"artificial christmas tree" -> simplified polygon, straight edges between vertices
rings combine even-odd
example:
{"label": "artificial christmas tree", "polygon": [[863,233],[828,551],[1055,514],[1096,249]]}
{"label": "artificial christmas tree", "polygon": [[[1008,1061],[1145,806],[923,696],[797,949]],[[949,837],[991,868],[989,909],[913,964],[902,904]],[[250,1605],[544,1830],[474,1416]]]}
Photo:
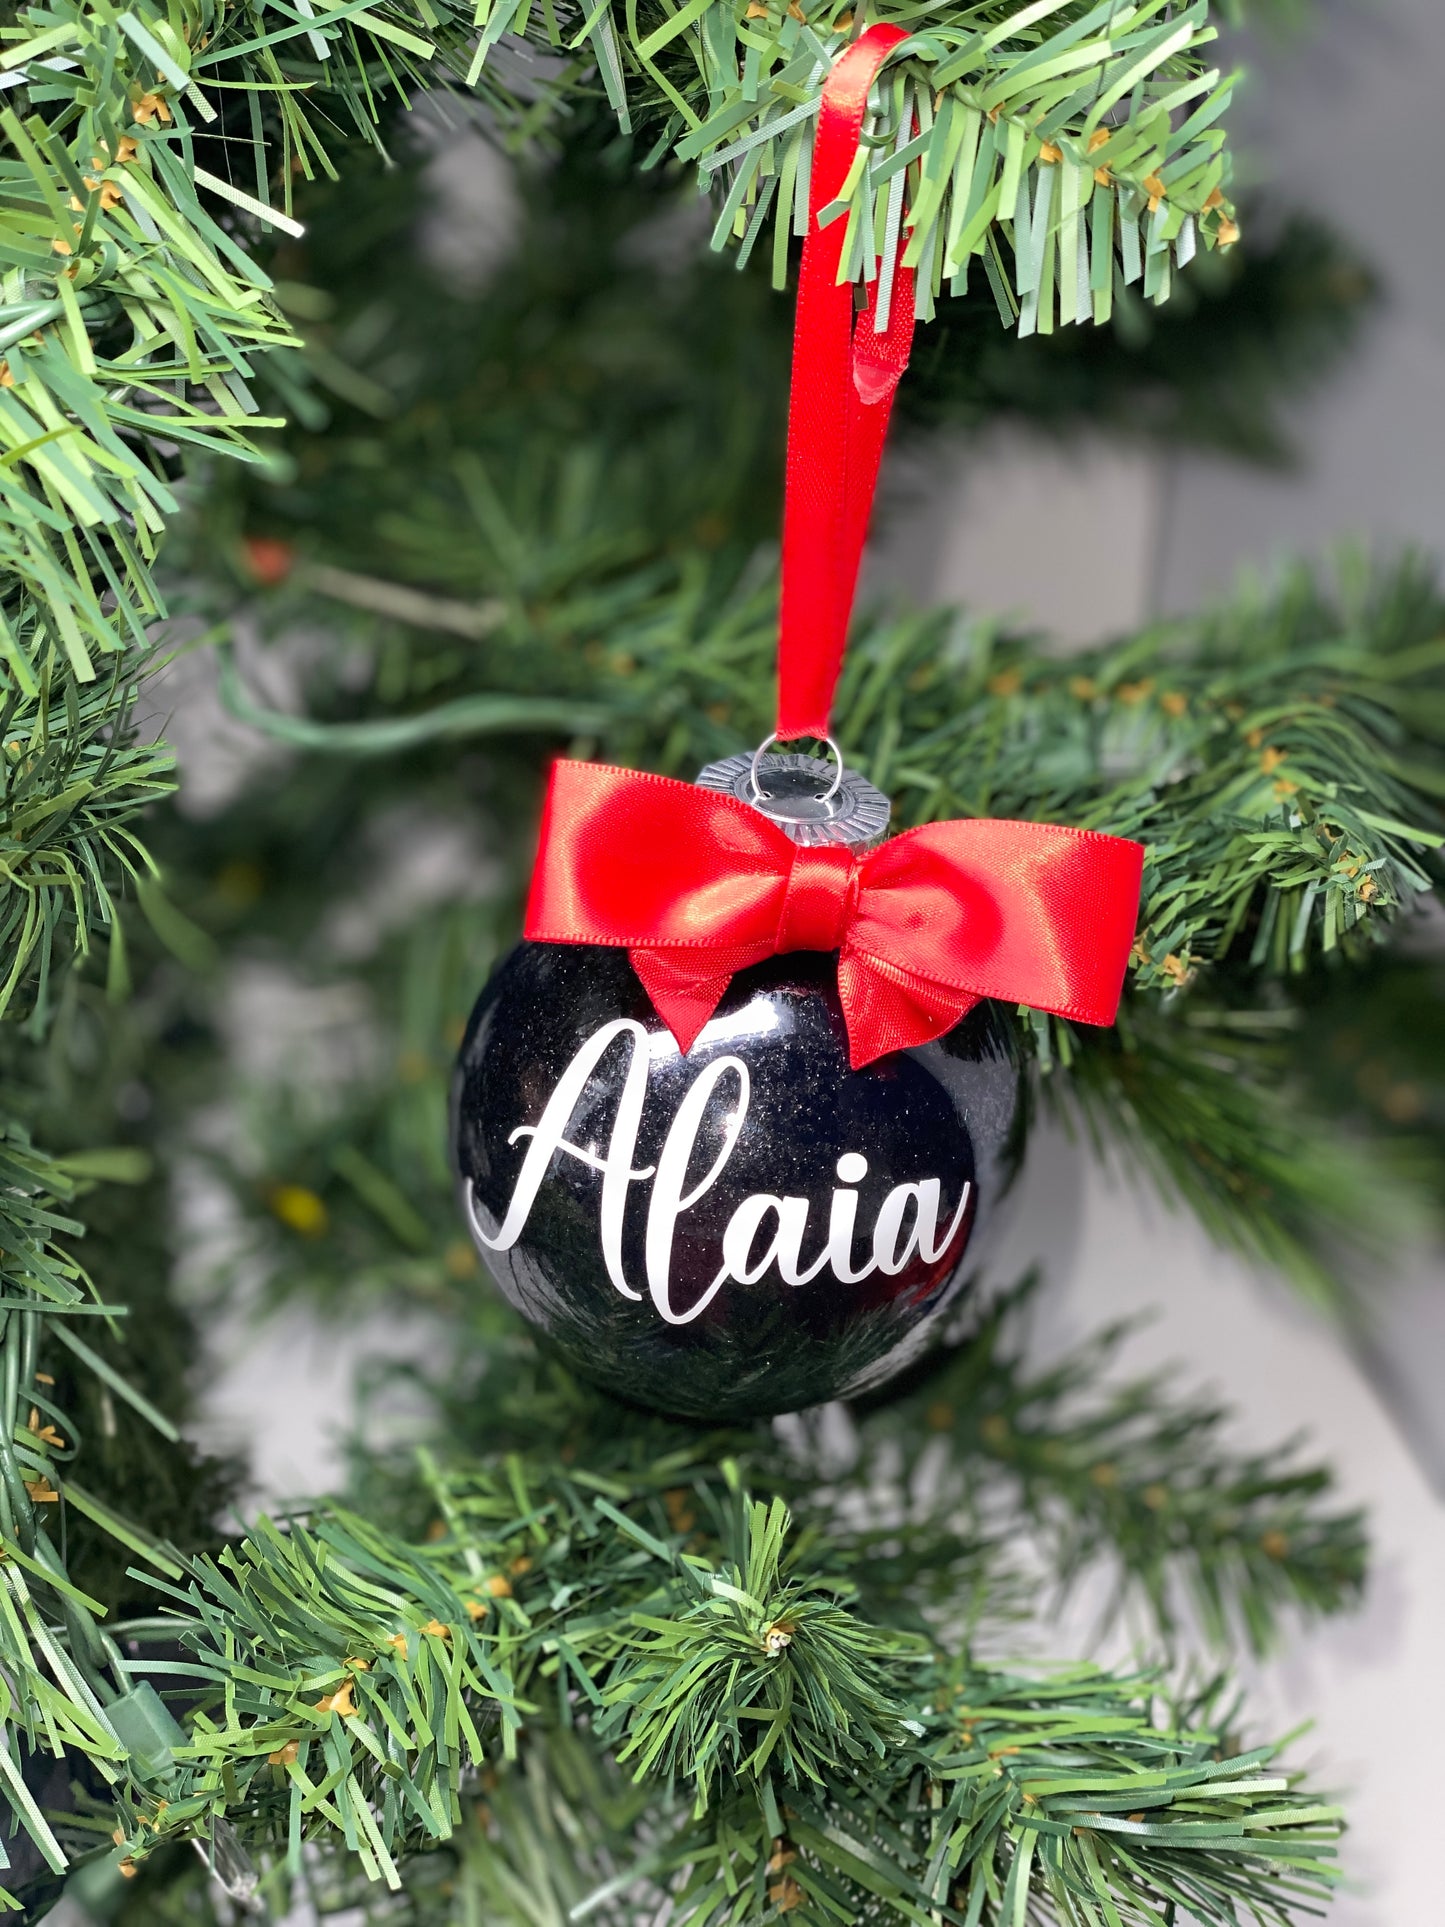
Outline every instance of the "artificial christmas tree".
{"label": "artificial christmas tree", "polygon": [[[475,985],[515,929],[543,763],[558,750],[681,776],[753,748],[771,724],[783,375],[792,243],[806,224],[812,118],[825,77],[867,19],[714,3],[674,9],[437,8],[26,9],[7,33],[3,797],[5,1439],[0,1524],[12,1892],[33,1918],[62,1890],[92,1917],[146,1922],[312,1902],[379,1921],[867,1919],[1287,1919],[1328,1891],[1339,1816],[1266,1762],[1228,1698],[1186,1686],[1185,1640],[1265,1644],[1285,1612],[1334,1610],[1359,1590],[1363,1532],[1314,1467],[1229,1453],[1216,1412],[1149,1387],[1110,1391],[1100,1351],[1031,1377],[1003,1300],[847,1421],[698,1427],[614,1403],[541,1354],[484,1288],[450,1198],[445,1087]],[[994,1005],[1032,1100],[1084,1115],[1227,1239],[1339,1298],[1338,1238],[1361,1227],[1362,1162],[1302,1100],[1282,1043],[1429,882],[1440,775],[1438,600],[1405,573],[1334,594],[1310,585],[1060,661],[985,620],[887,612],[856,625],[834,710],[839,737],[906,826],[983,817],[1075,824],[1145,846],[1144,901],[1118,1029]],[[1064,416],[1148,391],[1157,433],[1186,433],[1221,377],[1166,344],[1194,253],[1235,239],[1206,7],[991,4],[945,10],[896,47],[835,213],[855,280],[906,263],[930,324],[905,405],[920,420],[1011,406]],[[196,1337],[167,1280],[197,1169],[231,1210],[230,1274],[259,1261],[271,1287],[340,1303],[416,1294],[449,1322],[415,1452],[360,1444],[351,1492],[240,1526],[224,1509],[234,1476],[176,1444]],[[439,282],[410,251],[418,168],[384,172],[366,146],[408,147],[397,94],[440,85],[460,75],[519,154],[523,215],[514,257],[478,295]],[[1105,1558],[1157,1633],[1161,1671],[1001,1665],[1028,1600],[1013,1545],[1027,1525],[1060,1575]],[[200,819],[164,802],[170,762],[145,725],[159,662],[214,645],[230,709],[287,752]],[[229,996],[240,971],[277,958],[298,978],[356,990],[354,1036],[250,1085]],[[1189,339],[1268,341],[1248,305],[1299,244],[1197,296]],[[713,267],[663,217],[682,203],[671,155],[720,184],[714,240],[746,268]],[[292,709],[259,696],[260,635],[306,629]],[[1147,372],[1063,324],[1138,319],[1159,307]],[[461,822],[471,834],[439,892],[401,888],[419,846]],[[980,306],[1027,337],[968,370]]]}

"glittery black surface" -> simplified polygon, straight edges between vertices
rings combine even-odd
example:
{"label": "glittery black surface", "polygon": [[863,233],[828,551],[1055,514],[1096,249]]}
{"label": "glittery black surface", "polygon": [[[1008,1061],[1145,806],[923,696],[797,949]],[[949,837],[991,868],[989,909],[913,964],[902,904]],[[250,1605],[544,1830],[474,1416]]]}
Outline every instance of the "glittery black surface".
{"label": "glittery black surface", "polygon": [[[510,1302],[553,1339],[576,1369],[633,1401],[689,1416],[723,1418],[791,1410],[876,1386],[915,1357],[958,1292],[979,1232],[1015,1171],[1021,1144],[1020,1078],[1006,1021],[984,1004],[943,1041],[851,1071],[831,956],[797,952],[738,975],[705,1033],[682,1058],[621,951],[598,947],[522,944],[499,966],[475,1008],[460,1055],[454,1089],[454,1145],[464,1207],[485,1264]],[[895,1233],[878,1247],[903,1269],[843,1283],[827,1261],[812,1282],[786,1284],[776,1259],[749,1284],[731,1276],[709,1297],[723,1264],[723,1235],[736,1209],[756,1193],[808,1204],[796,1267],[804,1275],[827,1248],[835,1192],[856,1191],[856,1226],[845,1265],[855,1273],[870,1264],[879,1212],[893,1187],[938,1180],[938,1218],[932,1261],[917,1248],[918,1195],[893,1207]],[[723,1149],[747,1071],[748,1103],[732,1149],[715,1180],[671,1225],[660,1212],[649,1274],[647,1228],[654,1178],[619,1183],[621,1287],[607,1272],[600,1232],[604,1176],[591,1159],[608,1159],[629,1059],[646,1048],[647,1080],[631,1170],[656,1167],[685,1094],[718,1058],[731,1059],[702,1111],[682,1187],[684,1199],[703,1183]],[[575,1150],[554,1150],[517,1240],[505,1251],[486,1247],[505,1221],[534,1131],[561,1076],[590,1037],[622,1017],[646,1033],[620,1032],[606,1046],[559,1132]],[[745,1272],[760,1264],[779,1226],[779,1214],[761,1206]],[[940,1244],[968,1182],[972,1188],[955,1236]]]}

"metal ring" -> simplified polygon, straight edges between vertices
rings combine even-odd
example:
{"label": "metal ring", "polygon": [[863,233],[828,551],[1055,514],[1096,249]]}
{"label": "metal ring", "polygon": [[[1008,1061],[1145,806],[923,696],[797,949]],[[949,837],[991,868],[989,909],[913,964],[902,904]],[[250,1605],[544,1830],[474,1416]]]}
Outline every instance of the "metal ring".
{"label": "metal ring", "polygon": [[[845,767],[840,745],[830,736],[823,736],[822,740],[832,752],[837,764],[836,774],[829,789],[816,799],[819,803],[828,803],[839,793],[844,779]],[[780,739],[775,731],[766,738],[753,754],[749,777],[754,801],[760,805],[766,798],[758,779],[759,766],[764,755],[771,745]]]}

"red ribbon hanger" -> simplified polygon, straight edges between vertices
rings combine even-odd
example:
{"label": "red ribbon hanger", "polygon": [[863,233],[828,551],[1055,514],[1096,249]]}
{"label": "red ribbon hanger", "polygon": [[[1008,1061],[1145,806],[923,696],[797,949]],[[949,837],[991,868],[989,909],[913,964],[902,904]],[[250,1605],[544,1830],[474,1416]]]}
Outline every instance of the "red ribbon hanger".
{"label": "red ribbon hanger", "polygon": [[887,427],[896,390],[908,362],[915,322],[914,274],[901,265],[905,242],[897,236],[884,331],[876,329],[879,282],[869,283],[865,305],[855,314],[854,283],[839,279],[849,221],[840,214],[822,228],[818,216],[838,200],[858,151],[870,90],[890,50],[909,36],[899,27],[877,24],[841,55],[823,87],[810,179],[810,212],[799,277],[789,413],[782,565],[777,737],[827,739],[832,700],[841,666]]}
{"label": "red ribbon hanger", "polygon": [[[656,775],[565,761],[554,765],[524,929],[529,940],[626,947],[640,979],[683,1050],[689,1049],[737,971],[791,949],[837,950],[839,988],[854,1067],[944,1035],[981,998],[992,997],[1103,1026],[1113,1022],[1133,941],[1144,849],[1133,841],[1056,825],[980,820],[928,824],[869,851],[798,846],[759,810],[726,795]],[[789,417],[780,619],[778,736],[826,738],[893,395],[907,363],[915,319],[913,273],[902,267],[899,235],[886,287],[875,276],[856,315],[853,281],[840,279],[848,220],[818,224],[849,182],[875,77],[904,30],[875,25],[839,57],[822,89],[799,285]]]}

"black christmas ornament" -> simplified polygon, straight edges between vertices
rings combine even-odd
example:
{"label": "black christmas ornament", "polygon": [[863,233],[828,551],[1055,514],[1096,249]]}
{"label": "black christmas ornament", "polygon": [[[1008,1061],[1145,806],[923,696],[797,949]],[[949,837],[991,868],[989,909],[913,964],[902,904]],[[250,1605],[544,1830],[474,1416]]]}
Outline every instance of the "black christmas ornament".
{"label": "black christmas ornament", "polygon": [[1143,852],[1138,844],[1060,825],[969,820],[925,823],[886,843],[887,799],[844,764],[827,732],[888,415],[914,332],[914,288],[903,250],[890,249],[860,305],[843,267],[846,222],[821,222],[855,167],[872,85],[906,30],[877,23],[840,55],[824,84],[813,140],[790,407],[779,617],[777,729],[782,740],[828,740],[838,766],[763,749],[708,766],[696,788],[643,772],[563,761],[552,772],[522,946],[501,965],[473,1013],[455,1080],[455,1149],[464,1209],[481,1256],[504,1293],[582,1371],[630,1400],[712,1420],[778,1413],[873,1389],[919,1354],[955,1300],[1021,1152],[1022,1085],[1009,1022],[990,996],[1086,1022],[1113,1022],[1133,935]]}
{"label": "black christmas ornament", "polygon": [[[957,1300],[980,1236],[1015,1173],[1022,1147],[1021,1074],[1008,1018],[981,1003],[945,1038],[851,1069],[833,954],[796,951],[740,972],[691,1049],[683,1055],[620,949],[586,944],[522,943],[499,967],[473,1010],[454,1085],[454,1144],[464,1212],[483,1262],[511,1304],[553,1340],[573,1368],[633,1402],[708,1420],[778,1413],[873,1389],[916,1358]],[[799,842],[874,842],[887,822],[887,801],[857,777],[830,787],[828,765],[780,755],[761,759],[759,806]],[[706,787],[733,788],[753,765],[744,757],[702,773]]]}

